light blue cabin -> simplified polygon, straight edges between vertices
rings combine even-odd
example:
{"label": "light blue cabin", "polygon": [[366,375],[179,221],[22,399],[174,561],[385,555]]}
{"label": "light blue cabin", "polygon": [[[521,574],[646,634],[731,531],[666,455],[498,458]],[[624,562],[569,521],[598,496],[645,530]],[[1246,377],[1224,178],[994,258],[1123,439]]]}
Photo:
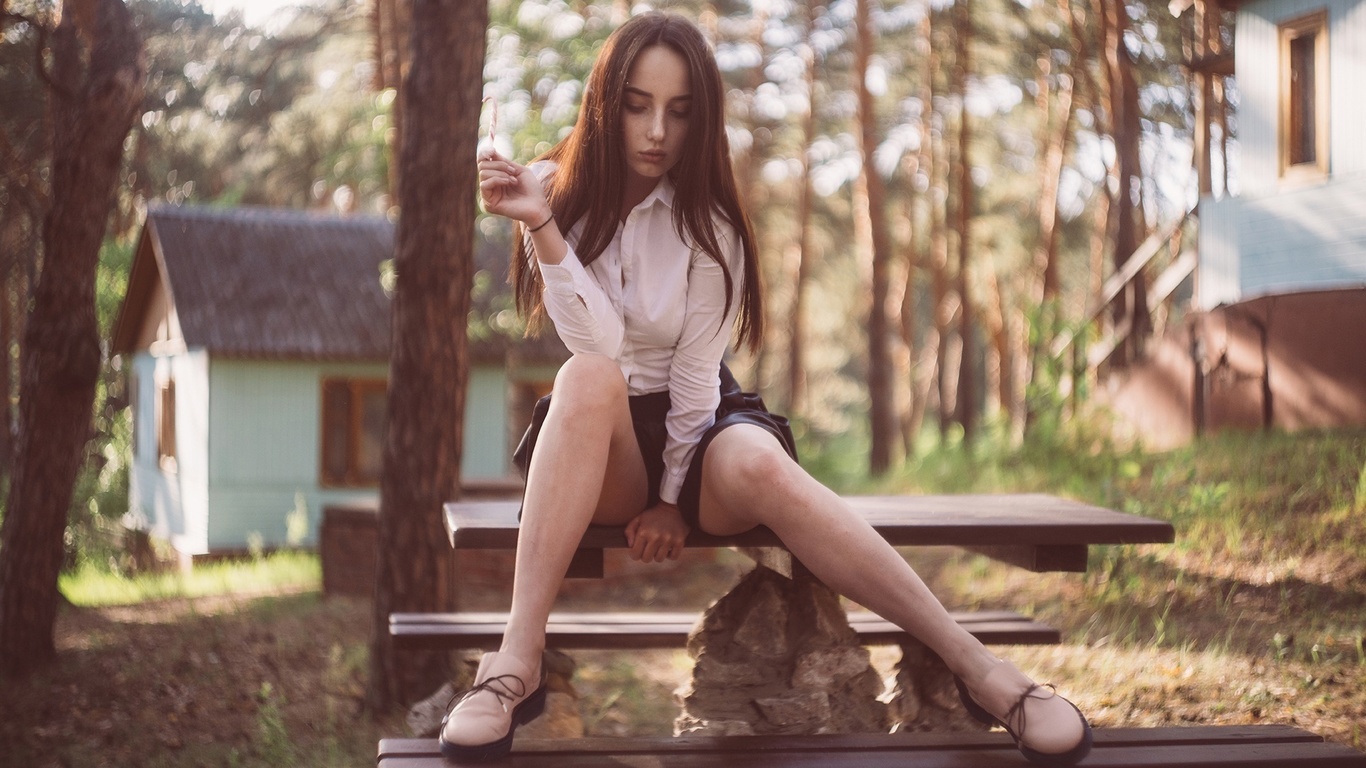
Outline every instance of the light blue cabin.
{"label": "light blue cabin", "polygon": [[1193,306],[1181,322],[1152,344],[1146,357],[1110,385],[1108,401],[1134,433],[1156,448],[1179,444],[1204,433],[1224,429],[1297,430],[1366,425],[1366,359],[1360,338],[1366,326],[1366,0],[1171,0],[1170,10],[1182,17],[1191,81],[1199,228]]}
{"label": "light blue cabin", "polygon": [[[315,546],[324,507],[377,503],[390,339],[390,300],[381,286],[381,265],[393,255],[394,226],[384,218],[328,216],[285,210],[158,207],[148,212],[111,348],[127,369],[133,424],[129,523],[172,545],[182,557],[240,551],[253,546]],[[467,485],[510,483],[515,472],[508,458],[536,397],[544,393],[565,353],[558,340],[516,341],[487,329],[507,325],[507,296],[500,294],[506,250],[483,243],[476,258],[481,268],[471,316],[480,332],[471,342],[461,478]]]}
{"label": "light blue cabin", "polygon": [[1237,85],[1237,193],[1217,198],[1206,190],[1199,202],[1200,233],[1197,302],[1202,310],[1271,295],[1310,291],[1366,288],[1366,0],[1224,0],[1203,5],[1236,14],[1232,63]]}

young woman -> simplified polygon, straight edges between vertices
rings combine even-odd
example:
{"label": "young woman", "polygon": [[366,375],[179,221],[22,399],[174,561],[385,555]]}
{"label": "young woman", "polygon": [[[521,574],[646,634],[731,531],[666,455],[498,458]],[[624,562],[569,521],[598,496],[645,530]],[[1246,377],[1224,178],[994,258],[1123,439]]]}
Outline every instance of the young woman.
{"label": "young woman", "polygon": [[519,308],[535,322],[547,314],[573,355],[557,374],[551,399],[541,403],[517,457],[526,475],[511,613],[501,651],[483,656],[474,685],[447,714],[439,740],[444,754],[462,760],[495,759],[508,753],[515,728],[540,714],[545,695],[541,661],[547,618],[575,547],[589,524],[623,525],[632,557],[649,562],[677,558],[691,529],[725,536],[765,524],[825,584],[899,625],[934,649],[957,676],[964,706],[982,721],[1006,725],[1027,757],[1048,765],[1072,765],[1090,750],[1091,729],[1077,708],[997,658],[954,621],[901,556],[839,498],[797,465],[784,422],[741,398],[721,360],[737,319],[740,342],[757,345],[763,333],[757,262],[751,227],[736,193],[723,120],[723,86],[715,60],[697,27],[677,16],[653,13],[635,17],[610,36],[591,73],[573,133],[529,169],[485,149],[480,158],[481,196],[488,211],[520,222],[523,234],[511,267]]}

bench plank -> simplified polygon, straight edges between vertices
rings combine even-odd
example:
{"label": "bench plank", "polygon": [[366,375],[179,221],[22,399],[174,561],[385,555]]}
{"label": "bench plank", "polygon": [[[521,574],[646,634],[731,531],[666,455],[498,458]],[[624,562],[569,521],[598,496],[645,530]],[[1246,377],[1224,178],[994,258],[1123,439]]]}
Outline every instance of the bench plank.
{"label": "bench plank", "polygon": [[[1038,570],[1079,570],[1085,567],[1086,547],[1099,544],[1171,543],[1175,532],[1170,523],[1041,494],[1003,494],[997,495],[881,496],[846,496],[846,500],[893,546],[953,546],[984,549],[1005,560]],[[458,549],[516,549],[520,501],[470,501],[446,503],[444,518],[451,544]],[[781,542],[768,528],[761,527],[733,536],[715,536],[694,530],[686,540],[689,547],[781,547]],[[620,526],[590,526],[580,544],[581,551],[626,548],[625,537]]]}
{"label": "bench plank", "polygon": [[[547,626],[547,646],[561,649],[642,648],[683,648],[698,619],[697,613],[677,612],[661,613],[619,612],[615,613],[552,613]],[[468,648],[498,649],[509,617],[507,613],[485,613],[396,613],[390,615],[390,634],[398,647],[431,649]],[[1018,644],[1045,645],[1060,643],[1060,634],[1056,629],[1010,611],[954,612],[954,618],[985,644]],[[850,624],[864,645],[895,645],[906,639],[906,633],[895,625],[870,612],[858,611],[849,614]]]}
{"label": "bench plank", "polygon": [[[999,732],[870,734],[815,736],[776,736],[545,740],[517,740],[512,754],[498,765],[516,768],[611,765],[662,768],[717,768],[742,764],[756,768],[815,768],[819,766],[902,767],[909,765],[950,768],[1023,765],[1022,758],[1007,735]],[[1366,768],[1366,755],[1343,745],[1325,743],[1316,735],[1287,725],[1096,729],[1095,746],[1085,765],[1137,768],[1195,768],[1239,766],[1308,765],[1323,768]],[[383,768],[434,768],[442,763],[434,740],[387,739],[380,742],[378,761]]]}

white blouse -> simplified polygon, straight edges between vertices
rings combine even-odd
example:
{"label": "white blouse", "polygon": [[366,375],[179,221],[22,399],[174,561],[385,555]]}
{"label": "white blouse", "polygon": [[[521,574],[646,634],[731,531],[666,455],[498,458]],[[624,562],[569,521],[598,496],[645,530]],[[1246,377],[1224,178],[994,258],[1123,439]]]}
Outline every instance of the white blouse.
{"label": "white blouse", "polygon": [[[589,267],[583,267],[574,249],[582,232],[582,220],[565,237],[570,249],[560,265],[538,263],[545,286],[543,295],[547,313],[568,349],[575,354],[600,354],[616,360],[632,395],[669,391],[671,407],[666,419],[667,435],[660,500],[675,504],[700,437],[713,424],[719,400],[719,364],[730,341],[744,277],[742,246],[732,227],[720,219],[716,223],[717,238],[731,273],[734,293],[726,313],[725,281],[721,267],[707,254],[684,243],[673,224],[674,184],[665,176],[650,195],[632,209],[607,248]],[[543,178],[554,168],[547,162],[533,169]]]}

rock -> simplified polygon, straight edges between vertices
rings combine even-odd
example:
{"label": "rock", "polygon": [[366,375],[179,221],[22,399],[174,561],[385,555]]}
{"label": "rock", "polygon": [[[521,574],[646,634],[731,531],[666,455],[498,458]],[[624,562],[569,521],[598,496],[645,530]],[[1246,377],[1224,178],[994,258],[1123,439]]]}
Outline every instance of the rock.
{"label": "rock", "polygon": [[888,710],[895,731],[937,732],[942,731],[980,731],[989,729],[971,717],[961,706],[951,672],[939,657],[918,641],[908,640],[902,644],[902,659],[898,662],[888,705]]}
{"label": "rock", "polygon": [[801,655],[797,660],[791,683],[794,688],[806,688],[829,689],[868,670],[870,663],[870,657],[867,650],[861,647],[845,647],[820,648]]}
{"label": "rock", "polygon": [[675,735],[739,736],[755,735],[754,729],[749,722],[742,720],[714,720],[700,721],[683,715],[676,724]]}
{"label": "rock", "polygon": [[711,654],[705,654],[694,663],[693,679],[702,685],[739,686],[750,686],[768,684],[776,681],[776,675],[766,674],[768,670],[756,664],[743,661],[731,662],[722,661]]}
{"label": "rock", "polygon": [[849,623],[838,597],[829,588],[808,575],[791,580],[761,566],[748,573],[734,589],[705,612],[689,640],[688,649],[695,662],[692,682],[676,694],[684,709],[675,724],[675,733],[777,733],[790,734],[886,732],[888,722],[885,705],[876,699],[883,687]]}
{"label": "rock", "polygon": [[578,709],[577,695],[553,690],[546,695],[546,706],[544,714],[527,724],[518,728],[517,738],[582,738],[586,730]]}
{"label": "rock", "polygon": [[411,706],[405,718],[406,725],[414,738],[434,738],[437,734],[441,723],[456,693],[456,688],[449,682],[442,685],[435,693]]}
{"label": "rock", "polygon": [[811,726],[820,727],[829,721],[831,713],[831,705],[829,695],[822,691],[812,691],[792,694],[787,696],[756,699],[754,703],[764,719],[773,725],[783,728],[794,726]]}

